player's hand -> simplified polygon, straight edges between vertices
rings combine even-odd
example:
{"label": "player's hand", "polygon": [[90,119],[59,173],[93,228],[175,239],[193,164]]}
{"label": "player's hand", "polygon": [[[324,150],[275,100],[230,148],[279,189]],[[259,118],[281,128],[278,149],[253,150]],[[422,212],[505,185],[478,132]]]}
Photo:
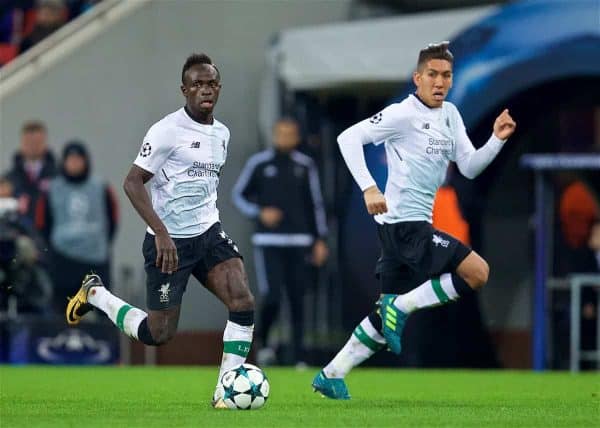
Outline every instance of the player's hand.
{"label": "player's hand", "polygon": [[373,186],[366,189],[363,193],[364,198],[367,209],[369,214],[373,215],[382,214],[387,212],[387,205],[386,200],[384,196],[376,186]]}
{"label": "player's hand", "polygon": [[167,233],[157,233],[155,236],[155,243],[157,252],[156,267],[159,267],[163,273],[171,274],[178,270],[178,260],[177,249],[173,240]]}
{"label": "player's hand", "polygon": [[312,250],[312,255],[311,260],[312,264],[317,267],[321,267],[326,261],[328,257],[329,253],[327,245],[322,239],[317,239],[314,244]]}
{"label": "player's hand", "polygon": [[283,212],[279,208],[268,206],[261,209],[259,217],[261,222],[268,228],[274,228],[278,226],[281,221],[283,217]]}
{"label": "player's hand", "polygon": [[496,137],[502,140],[508,139],[514,132],[516,128],[516,123],[509,114],[509,110],[505,109],[496,119],[493,128],[493,132]]}

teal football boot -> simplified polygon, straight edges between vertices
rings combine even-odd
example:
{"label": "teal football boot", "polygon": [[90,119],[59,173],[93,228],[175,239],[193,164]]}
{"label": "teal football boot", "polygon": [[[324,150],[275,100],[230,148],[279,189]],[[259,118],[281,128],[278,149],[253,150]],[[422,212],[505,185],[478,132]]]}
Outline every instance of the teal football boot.
{"label": "teal football boot", "polygon": [[382,320],[383,334],[388,346],[389,350],[398,356],[401,352],[401,339],[402,333],[408,314],[404,313],[394,306],[393,302],[397,296],[396,294],[382,294],[380,298],[376,303],[379,307],[378,312]]}
{"label": "teal football boot", "polygon": [[347,386],[342,378],[328,378],[322,370],[313,378],[312,386],[315,392],[320,392],[324,396],[332,399],[343,400],[347,400],[351,398],[348,392]]}

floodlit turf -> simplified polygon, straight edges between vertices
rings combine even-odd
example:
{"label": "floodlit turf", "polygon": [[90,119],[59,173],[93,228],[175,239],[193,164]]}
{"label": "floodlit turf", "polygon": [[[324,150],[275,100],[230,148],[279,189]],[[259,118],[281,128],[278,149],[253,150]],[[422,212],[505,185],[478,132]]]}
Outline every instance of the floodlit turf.
{"label": "floodlit turf", "polygon": [[593,373],[580,374],[485,371],[427,371],[388,369],[357,369],[349,376],[348,383],[352,399],[346,402],[338,402],[323,398],[311,391],[310,384],[316,370],[299,371],[283,368],[268,368],[267,373],[271,383],[271,397],[264,408],[256,411],[213,410],[209,404],[215,382],[216,368],[143,368],[105,367],[91,368],[69,367],[0,367],[0,424],[1,428],[46,426],[67,427],[211,427],[348,427],[452,426],[545,427],[583,427],[600,426],[600,375]]}

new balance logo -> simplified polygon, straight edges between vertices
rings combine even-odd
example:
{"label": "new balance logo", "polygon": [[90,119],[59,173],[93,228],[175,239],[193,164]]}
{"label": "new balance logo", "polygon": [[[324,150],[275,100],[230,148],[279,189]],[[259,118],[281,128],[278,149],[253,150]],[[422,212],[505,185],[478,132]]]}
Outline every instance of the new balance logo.
{"label": "new balance logo", "polygon": [[430,124],[428,123],[423,123],[422,128],[423,129],[430,129]]}
{"label": "new balance logo", "polygon": [[160,294],[159,301],[162,303],[167,303],[169,302],[170,284],[171,283],[168,283],[161,285],[159,290]]}
{"label": "new balance logo", "polygon": [[446,240],[441,237],[441,236],[434,234],[433,233],[432,241],[435,245],[437,247],[440,245],[445,248],[447,248],[449,244],[449,240]]}
{"label": "new balance logo", "polygon": [[197,141],[195,141],[191,143],[190,148],[192,148],[199,149],[201,144],[201,142]]}

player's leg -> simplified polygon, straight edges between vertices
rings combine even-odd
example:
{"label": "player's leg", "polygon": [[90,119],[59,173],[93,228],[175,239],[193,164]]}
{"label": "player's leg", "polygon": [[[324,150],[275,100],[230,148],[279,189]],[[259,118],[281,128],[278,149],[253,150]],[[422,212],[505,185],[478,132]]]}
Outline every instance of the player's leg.
{"label": "player's leg", "polygon": [[[447,247],[449,255],[443,254],[443,247],[433,249],[434,266],[432,276],[410,292],[400,295],[394,300],[394,305],[403,312],[408,314],[416,310],[448,303],[482,288],[488,280],[489,266],[482,257],[449,235],[439,233],[443,240],[449,243]],[[436,274],[440,270],[445,273]],[[434,263],[437,258],[438,262]]]}
{"label": "player's leg", "polygon": [[179,309],[181,301],[194,261],[192,238],[184,239],[175,239],[180,265],[179,269],[172,274],[163,273],[155,266],[156,250],[153,235],[146,234],[143,246],[143,253],[145,260],[147,295],[147,305],[149,312],[144,311],[129,304],[109,291],[104,285],[99,275],[89,274],[85,276],[80,289],[77,293],[69,302],[66,310],[67,322],[72,325],[78,323],[85,314],[94,308],[101,310],[119,329],[132,338],[139,340],[147,345],[156,346],[166,343],[172,338],[176,331],[179,318]]}
{"label": "player's leg", "polygon": [[173,336],[177,328],[180,305],[176,305],[162,310],[149,310],[148,313],[127,303],[107,290],[99,276],[95,274],[86,275],[78,292],[69,302],[66,313],[68,323],[72,325],[79,323],[82,317],[94,307],[101,310],[121,331],[130,337],[150,346],[159,346],[169,341]]}
{"label": "player's leg", "polygon": [[209,271],[205,286],[225,304],[229,311],[229,317],[223,334],[224,347],[220,375],[225,371],[245,361],[252,343],[254,323],[254,298],[249,288],[246,273],[241,258],[232,258],[218,264]]}
{"label": "player's leg", "polygon": [[259,364],[271,364],[275,362],[275,351],[268,344],[268,337],[274,323],[277,319],[281,308],[281,291],[284,280],[285,267],[284,264],[284,249],[277,247],[255,247],[254,252],[254,256],[257,284],[260,296],[257,331],[256,334],[258,349],[256,357]]}
{"label": "player's leg", "polygon": [[[228,319],[223,334],[223,353],[217,382],[226,371],[245,362],[252,345],[254,322],[254,298],[249,289],[247,278],[241,258],[233,258],[221,262],[210,270],[204,283],[206,288],[214,294],[225,304],[229,311]],[[212,399],[213,406],[217,408],[223,408],[222,397],[216,396],[217,389]]]}
{"label": "player's leg", "polygon": [[419,233],[423,234],[422,239],[425,244],[422,252],[414,252],[410,255],[417,261],[412,268],[430,277],[411,291],[400,295],[390,294],[382,294],[380,301],[380,314],[382,319],[384,336],[391,351],[397,354],[401,352],[401,336],[405,321],[409,314],[416,310],[448,303],[454,301],[479,289],[487,282],[489,267],[483,259],[469,248],[453,237],[426,225]]}
{"label": "player's leg", "polygon": [[336,399],[350,399],[350,395],[344,380],[345,376],[355,367],[359,365],[385,347],[385,340],[380,332],[380,328],[381,322],[378,315],[374,311],[363,319],[360,323],[354,330],[347,342],[331,361],[317,374],[312,383],[314,390],[329,398]]}
{"label": "player's leg", "polygon": [[[386,341],[382,332],[382,320],[378,313],[379,307],[374,305],[373,311],[360,322],[344,346],[338,353],[313,380],[313,388],[328,397],[335,399],[346,399],[350,398],[344,379],[353,368],[361,364],[375,354],[386,347]],[[406,268],[395,266],[388,271],[384,268],[388,265],[379,261],[377,275],[380,285],[380,289],[385,293],[397,293],[410,288],[410,276]]]}
{"label": "player's leg", "polygon": [[[205,233],[205,245],[208,250],[204,259],[193,271],[193,275],[210,291],[225,304],[229,311],[229,315],[223,335],[224,350],[218,380],[224,372],[237,365],[244,363],[251,347],[253,337],[255,304],[253,296],[249,288],[247,275],[240,255],[235,244],[222,230],[218,222]],[[222,399],[214,394],[211,402],[216,409],[225,407]]]}
{"label": "player's leg", "polygon": [[[344,346],[327,366],[314,378],[312,386],[317,391],[330,398],[337,399],[346,399],[350,398],[343,379],[350,371],[354,367],[360,364],[385,347],[386,341],[382,333],[382,322],[378,313],[379,307],[375,304],[373,311],[360,322]],[[379,225],[378,232],[382,253],[377,263],[375,271],[380,284],[380,289],[385,293],[397,292],[410,277],[407,267],[398,260],[396,248],[393,241],[384,234]]]}

